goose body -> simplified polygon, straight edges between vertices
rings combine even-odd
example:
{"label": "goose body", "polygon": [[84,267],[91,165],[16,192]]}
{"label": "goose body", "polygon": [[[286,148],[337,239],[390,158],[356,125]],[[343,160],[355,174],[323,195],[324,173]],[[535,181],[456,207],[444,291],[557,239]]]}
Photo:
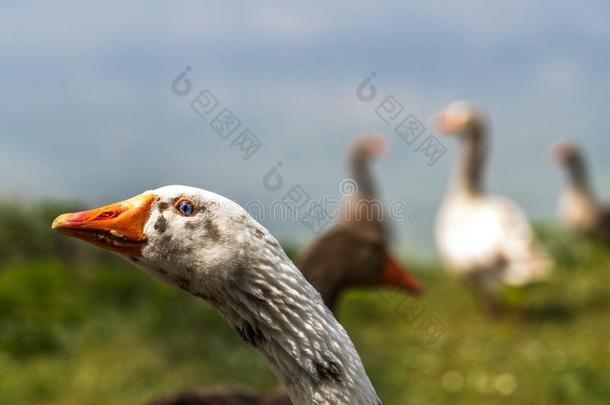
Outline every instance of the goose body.
{"label": "goose body", "polygon": [[276,239],[235,202],[211,192],[186,186],[166,186],[111,205],[88,211],[61,215],[53,222],[53,228],[117,253],[147,273],[203,299],[215,308],[245,341],[262,353],[270,368],[286,388],[293,404],[380,404],[379,400],[350,338],[324,303],[322,298],[285,254]]}
{"label": "goose body", "polygon": [[601,239],[610,244],[610,206],[600,201],[593,190],[584,154],[578,146],[570,142],[560,140],[551,147],[551,154],[556,163],[566,170],[568,177],[567,184],[559,199],[558,208],[558,215],[562,223],[569,229],[577,233]]}
{"label": "goose body", "polygon": [[535,243],[526,217],[516,204],[510,200],[499,196],[487,196],[480,198],[460,194],[447,197],[440,210],[437,225],[437,241],[441,254],[447,262],[449,270],[458,274],[479,276],[483,273],[492,280],[513,285],[521,285],[544,277],[548,260],[542,251]]}
{"label": "goose body", "polygon": [[485,193],[483,185],[483,174],[488,142],[485,124],[481,115],[471,106],[462,102],[455,102],[439,113],[437,123],[440,133],[458,133],[462,144],[461,159],[451,187],[447,193],[439,211],[436,228],[436,239],[440,252],[450,271],[461,274],[474,282],[475,287],[489,297],[498,286],[504,283],[512,285],[521,285],[546,278],[550,270],[551,263],[549,257],[535,241],[527,218],[520,208],[513,202],[506,198]]}
{"label": "goose body", "polygon": [[319,236],[306,248],[297,261],[299,268],[307,279],[321,294],[328,306],[333,309],[341,292],[349,287],[376,287],[384,285],[401,288],[411,293],[418,293],[421,289],[418,282],[404,269],[398,263],[389,250],[389,235],[383,219],[383,208],[378,196],[369,167],[371,159],[383,153],[385,146],[385,139],[379,135],[368,135],[357,139],[350,150],[348,163],[350,167],[354,190],[343,200],[339,214],[330,228]]}

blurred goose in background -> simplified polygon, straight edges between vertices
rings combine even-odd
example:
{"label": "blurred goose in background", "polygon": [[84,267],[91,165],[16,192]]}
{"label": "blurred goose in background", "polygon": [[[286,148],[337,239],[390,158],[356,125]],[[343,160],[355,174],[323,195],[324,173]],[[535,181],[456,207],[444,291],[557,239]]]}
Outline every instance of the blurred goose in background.
{"label": "blurred goose in background", "polygon": [[297,265],[307,279],[321,294],[328,306],[334,310],[340,293],[346,288],[359,287],[375,287],[388,286],[400,288],[415,295],[421,291],[421,286],[409,272],[398,263],[389,250],[389,235],[383,220],[384,212],[369,168],[371,160],[383,154],[386,148],[385,138],[380,135],[367,135],[356,139],[351,148],[348,162],[352,177],[350,181],[342,183],[343,191],[346,195],[340,208],[339,213],[332,226],[316,238],[303,252],[297,261]]}
{"label": "blurred goose in background", "polygon": [[166,186],[118,203],[87,211],[61,215],[54,220],[52,228],[116,253],[147,273],[205,300],[215,308],[245,341],[262,353],[270,368],[286,388],[291,401],[296,404],[351,404],[376,405],[380,402],[350,338],[325,304],[320,295],[306,280],[284,252],[275,238],[236,203],[221,196],[204,190],[183,186]]}
{"label": "blurred goose in background", "polygon": [[436,237],[440,252],[450,271],[465,276],[487,308],[493,312],[498,310],[497,290],[504,283],[517,286],[543,279],[548,276],[552,264],[546,253],[534,240],[527,218],[518,206],[508,199],[486,193],[483,184],[484,167],[488,149],[488,138],[486,124],[482,115],[469,104],[460,101],[451,104],[436,115],[436,124],[439,132],[445,134],[457,134],[462,145],[461,155],[453,181],[444,199],[437,218]]}
{"label": "blurred goose in background", "polygon": [[565,169],[568,175],[568,182],[559,200],[558,213],[560,219],[571,231],[600,239],[610,244],[610,206],[603,203],[598,199],[592,187],[585,157],[583,153],[576,144],[566,141],[557,141],[551,148],[550,152],[554,162]]}

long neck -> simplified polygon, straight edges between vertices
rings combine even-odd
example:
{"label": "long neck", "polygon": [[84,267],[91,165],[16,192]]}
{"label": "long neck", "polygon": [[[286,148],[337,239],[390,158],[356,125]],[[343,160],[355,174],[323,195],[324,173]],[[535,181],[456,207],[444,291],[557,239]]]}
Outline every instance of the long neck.
{"label": "long neck", "polygon": [[487,138],[484,127],[482,123],[473,123],[463,135],[463,142],[461,156],[458,166],[455,180],[454,181],[454,187],[456,191],[474,195],[479,194],[483,191],[483,181],[484,167],[487,150]]}
{"label": "long neck", "polygon": [[369,158],[363,153],[356,151],[350,157],[350,161],[349,161],[351,173],[358,186],[358,192],[362,198],[370,199],[371,200],[377,198],[377,192],[369,167]]}
{"label": "long neck", "polygon": [[358,186],[358,190],[346,198],[342,203],[342,221],[354,224],[361,229],[366,228],[374,232],[384,234],[387,232],[383,220],[384,214],[384,208],[379,198],[373,177],[370,170],[370,157],[364,153],[356,150],[350,157],[350,165],[351,173]]}
{"label": "long neck", "polygon": [[575,154],[567,164],[567,170],[569,178],[569,190],[577,192],[593,199],[593,191],[590,184],[590,181],[586,163],[584,157],[580,154]]}
{"label": "long neck", "polygon": [[346,332],[325,305],[320,295],[306,280],[285,254],[274,238],[265,233],[263,238],[256,239],[255,245],[241,251],[255,252],[255,256],[240,258],[234,262],[244,268],[235,273],[242,275],[221,293],[222,301],[210,300],[244,339],[264,355],[271,369],[285,386],[294,404],[351,404],[376,405],[380,403],[353,344]]}

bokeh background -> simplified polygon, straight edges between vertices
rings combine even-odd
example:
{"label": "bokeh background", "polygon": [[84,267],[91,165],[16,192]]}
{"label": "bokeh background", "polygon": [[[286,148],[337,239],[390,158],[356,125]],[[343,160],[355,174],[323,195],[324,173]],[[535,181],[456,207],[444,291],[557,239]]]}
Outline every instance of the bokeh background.
{"label": "bokeh background", "polygon": [[[396,305],[372,293],[351,294],[339,315],[355,340],[386,403],[480,402],[601,403],[610,396],[607,274],[608,256],[555,230],[555,204],[564,179],[545,154],[549,145],[560,136],[575,139],[585,148],[593,165],[595,185],[602,195],[610,196],[609,127],[610,8],[606,0],[553,2],[450,1],[293,3],[281,2],[9,2],[0,3],[0,198],[2,202],[0,240],[0,391],[0,403],[131,403],[182,387],[221,383],[270,388],[275,382],[263,363],[204,305],[148,279],[105,254],[65,241],[46,231],[53,216],[69,207],[88,206],[120,199],[166,184],[187,184],[213,190],[244,204],[254,199],[269,202],[281,196],[263,188],[262,177],[278,161],[288,182],[302,185],[312,197],[339,196],[338,184],[345,175],[345,150],[353,136],[370,131],[383,132],[392,144],[388,154],[374,166],[385,200],[406,200],[408,219],[395,225],[395,245],[401,256],[420,264],[430,287],[425,306],[448,326],[445,338],[433,348],[394,309]],[[432,228],[457,149],[451,139],[440,138],[448,152],[432,167],[375,114],[375,107],[384,95],[393,95],[434,134],[429,117],[455,98],[479,104],[492,120],[493,146],[487,179],[491,190],[510,196],[539,224],[539,233],[562,259],[564,270],[550,287],[531,293],[515,292],[514,301],[541,310],[531,319],[491,325],[479,314],[461,286],[443,276],[435,262]],[[172,80],[189,65],[193,91],[208,89],[262,141],[264,147],[247,161],[189,107],[191,97],[179,98],[171,90]],[[262,221],[294,252],[315,236],[298,221]],[[358,84],[373,71],[380,95],[374,103],[364,103],[355,96]]]}
{"label": "bokeh background", "polygon": [[[357,100],[354,90],[364,77],[375,71],[380,96],[393,95],[427,126],[432,113],[457,98],[478,103],[492,118],[494,138],[489,177],[491,188],[516,198],[531,215],[540,218],[553,217],[560,176],[548,163],[544,150],[557,137],[577,138],[587,149],[595,164],[597,186],[609,194],[610,163],[604,157],[610,146],[606,118],[610,114],[608,64],[610,60],[610,13],[606,1],[566,2],[454,2],[433,1],[362,3],[343,2],[300,4],[281,2],[179,2],[99,2],[92,4],[61,2],[4,2],[0,14],[2,107],[0,111],[0,169],[4,174],[0,189],[5,194],[78,198],[94,203],[121,198],[141,190],[168,184],[191,184],[214,190],[240,201],[276,199],[261,186],[261,178],[274,161],[283,161],[285,176],[304,186],[313,195],[338,195],[337,185],[344,173],[344,150],[351,137],[370,130],[384,133],[394,141],[390,155],[379,163],[378,173],[386,199],[405,198],[417,220],[399,228],[401,245],[405,248],[432,250],[431,223],[453,160],[451,152],[431,169],[375,114],[374,106]],[[191,109],[186,101],[170,92],[171,80],[187,66],[191,66],[194,89],[209,89],[265,144],[260,154],[245,163]],[[307,229],[296,223],[265,224],[285,238],[308,239]]]}

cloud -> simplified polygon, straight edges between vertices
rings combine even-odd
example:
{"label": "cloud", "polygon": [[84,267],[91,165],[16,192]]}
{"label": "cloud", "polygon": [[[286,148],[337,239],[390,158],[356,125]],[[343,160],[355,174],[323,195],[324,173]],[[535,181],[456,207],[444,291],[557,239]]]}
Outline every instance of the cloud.
{"label": "cloud", "polygon": [[[515,198],[538,216],[552,211],[556,194],[555,172],[542,169],[543,149],[557,136],[579,136],[596,154],[607,150],[607,96],[610,86],[606,71],[610,61],[609,18],[602,12],[605,2],[575,3],[485,2],[444,2],[432,1],[364,3],[204,2],[122,2],[86,3],[61,0],[57,2],[5,2],[0,8],[0,51],[5,57],[0,67],[3,107],[0,111],[0,170],[7,174],[0,191],[18,190],[36,195],[42,194],[120,198],[146,188],[170,182],[197,184],[238,198],[261,197],[260,177],[270,164],[283,160],[286,177],[307,187],[314,194],[336,191],[336,181],[344,175],[344,149],[352,136],[370,130],[385,132],[393,141],[393,152],[374,169],[388,198],[407,198],[420,220],[402,228],[402,234],[413,233],[430,245],[434,209],[443,194],[456,146],[449,142],[450,152],[436,167],[428,168],[420,157],[399,140],[374,112],[375,103],[365,104],[355,97],[355,86],[374,70],[380,97],[392,94],[426,125],[433,111],[460,97],[482,104],[490,113],[494,130],[494,152],[490,160],[490,188]],[[170,92],[170,81],[188,64],[194,69],[190,75],[196,90],[208,88],[266,143],[261,156],[245,163],[189,108],[187,100],[177,98]],[[521,159],[518,172],[529,180],[516,181],[514,163],[515,155]],[[595,159],[602,173],[608,173],[608,162],[602,158]],[[286,225],[287,232],[301,232]]]}

